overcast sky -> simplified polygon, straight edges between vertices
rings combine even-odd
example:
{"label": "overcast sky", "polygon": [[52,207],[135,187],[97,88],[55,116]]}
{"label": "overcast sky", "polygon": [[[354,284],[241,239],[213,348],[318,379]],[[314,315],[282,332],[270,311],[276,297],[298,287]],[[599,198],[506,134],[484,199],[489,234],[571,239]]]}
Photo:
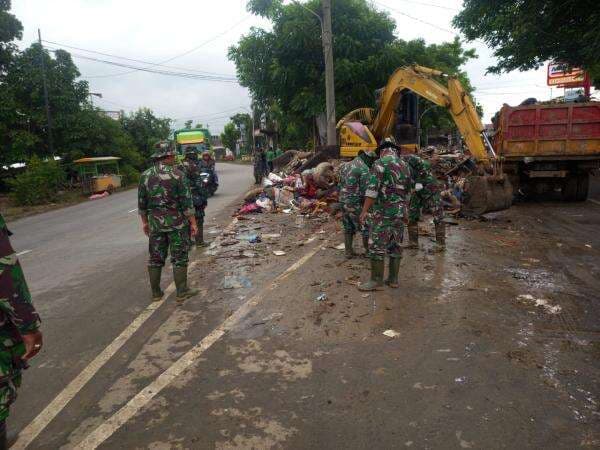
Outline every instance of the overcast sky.
{"label": "overcast sky", "polygon": [[[268,23],[246,12],[245,0],[67,0],[13,0],[13,12],[24,25],[23,47],[37,39],[37,29],[41,27],[43,39],[84,49],[150,62],[161,62],[188,53],[165,64],[187,71],[201,71],[235,77],[235,66],[227,58],[227,49],[253,26],[269,27]],[[130,111],[142,106],[150,107],[159,115],[177,119],[177,126],[189,119],[209,125],[212,132],[220,132],[230,116],[249,107],[250,99],[246,89],[234,83],[189,79],[139,72],[74,57],[82,76],[90,82],[90,91],[102,93],[103,99],[94,98],[95,103],[105,109]],[[485,75],[485,68],[494,61],[484,44],[472,43],[480,58],[467,64],[466,69],[477,91],[476,98],[484,106],[484,119],[486,123],[504,102],[514,105],[529,97],[550,98],[551,91],[546,85],[546,69],[498,76]],[[388,11],[397,23],[397,36],[403,39],[423,38],[429,43],[437,43],[453,39],[451,20],[461,6],[461,0],[382,0],[373,3],[378,9]],[[104,59],[108,57],[67,48],[73,54]],[[111,59],[123,63],[139,66],[144,64]],[[553,95],[559,95],[555,88]]]}

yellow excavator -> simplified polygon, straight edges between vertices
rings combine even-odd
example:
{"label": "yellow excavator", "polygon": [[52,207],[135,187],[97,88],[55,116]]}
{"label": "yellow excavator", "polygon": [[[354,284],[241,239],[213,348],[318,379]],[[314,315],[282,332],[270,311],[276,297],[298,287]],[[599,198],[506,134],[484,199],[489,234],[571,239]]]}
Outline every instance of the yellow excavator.
{"label": "yellow excavator", "polygon": [[[359,108],[345,115],[337,124],[341,157],[355,157],[360,150],[374,150],[382,140],[393,135],[397,119],[396,111],[404,90],[411,91],[437,105],[447,109],[456,124],[475,163],[476,173],[468,176],[464,184],[462,210],[466,215],[479,215],[489,212],[507,209],[511,206],[513,197],[512,187],[507,177],[503,174],[501,162],[484,132],[484,128],[470,97],[456,77],[447,75],[440,71],[422,66],[416,65],[397,69],[389,79],[385,87],[381,92],[377,110],[370,108]],[[400,145],[411,150],[416,150],[416,145]],[[444,80],[445,84],[437,80]]]}

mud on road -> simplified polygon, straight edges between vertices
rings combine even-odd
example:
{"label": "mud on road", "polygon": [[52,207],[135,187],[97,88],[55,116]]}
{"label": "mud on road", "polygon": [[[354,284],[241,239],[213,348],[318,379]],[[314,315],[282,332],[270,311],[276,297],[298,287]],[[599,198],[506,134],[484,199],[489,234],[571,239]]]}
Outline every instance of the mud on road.
{"label": "mud on road", "polygon": [[[344,240],[338,224],[327,216],[306,218],[285,214],[253,214],[224,228],[210,227],[206,233],[215,239],[190,276],[203,293],[180,307],[166,305],[172,313],[146,335],[146,345],[120,357],[118,363],[127,368],[120,376],[101,380],[103,395],[82,405],[76,430],[57,430],[57,441],[74,445],[111,417],[135,394],[228,320],[231,326],[205,349],[183,373],[159,392],[124,425],[113,430],[102,444],[104,448],[224,448],[597,448],[600,444],[598,400],[600,367],[599,252],[600,205],[588,204],[524,204],[483,221],[464,221],[448,229],[448,250],[436,254],[428,237],[422,237],[420,250],[404,250],[399,289],[366,294],[357,291],[356,282],[368,275],[368,262],[365,258],[345,259],[339,244]],[[388,329],[399,334],[392,338],[382,334]],[[423,230],[433,233],[430,223]]]}

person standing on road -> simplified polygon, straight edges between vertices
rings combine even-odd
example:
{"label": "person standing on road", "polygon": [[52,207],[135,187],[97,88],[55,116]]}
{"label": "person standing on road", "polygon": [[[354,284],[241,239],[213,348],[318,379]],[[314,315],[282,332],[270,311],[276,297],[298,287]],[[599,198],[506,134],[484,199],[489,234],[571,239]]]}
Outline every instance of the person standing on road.
{"label": "person standing on road", "polygon": [[269,148],[266,153],[266,156],[267,164],[269,172],[272,172],[273,170],[273,160],[275,157],[275,153],[272,147],[269,147]]}
{"label": "person standing on road", "polygon": [[342,207],[342,222],[344,230],[345,254],[348,259],[357,256],[353,249],[353,243],[354,235],[359,231],[362,235],[363,247],[368,253],[369,239],[368,227],[360,224],[359,218],[365,198],[365,194],[369,177],[369,170],[375,160],[375,156],[373,152],[366,153],[361,150],[356,158],[342,165],[339,172],[339,181],[338,186],[340,191],[340,195],[339,199]]}
{"label": "person standing on road", "polygon": [[267,171],[267,164],[264,152],[262,148],[258,147],[254,150],[253,161],[253,169],[255,181],[255,184],[259,185],[262,181],[263,176],[265,176]]}
{"label": "person standing on road", "polygon": [[0,213],[0,449],[8,449],[6,421],[9,415],[9,407],[17,399],[17,390],[21,383],[21,371],[28,367],[27,361],[32,358],[41,350],[43,343],[43,336],[39,329],[41,323],[40,318],[32,303],[30,293],[21,267],[15,252],[11,246],[9,238],[11,234],[7,227],[3,217]]}
{"label": "person standing on road", "polygon": [[413,248],[418,248],[418,225],[421,215],[421,211],[424,207],[430,209],[433,215],[436,241],[439,249],[445,248],[445,225],[443,221],[444,216],[444,212],[440,194],[442,190],[441,185],[434,175],[429,162],[414,154],[406,154],[401,157],[407,162],[410,169],[412,182],[411,190],[412,194],[410,199],[409,212],[409,221],[407,226],[409,238],[409,246]]}
{"label": "person standing on road", "polygon": [[138,193],[138,207],[144,233],[149,237],[149,256],[148,269],[153,301],[159,301],[164,294],[160,287],[161,274],[168,252],[170,251],[178,302],[198,294],[197,290],[188,288],[187,278],[188,253],[190,245],[190,236],[195,236],[198,231],[191,193],[184,173],[175,168],[175,151],[172,145],[165,141],[157,143],[155,153],[151,156],[155,161],[154,165],[143,173],[140,179]]}
{"label": "person standing on road", "polygon": [[189,184],[195,211],[195,216],[198,230],[195,236],[195,242],[197,247],[202,247],[206,246],[203,235],[203,228],[205,213],[205,209],[207,205],[209,195],[208,186],[205,185],[201,176],[201,171],[198,160],[196,148],[189,146],[185,150],[185,158],[182,163],[183,170],[186,175]]}
{"label": "person standing on road", "polygon": [[402,250],[401,245],[408,198],[411,180],[408,165],[399,156],[399,148],[391,140],[387,140],[376,149],[380,152],[380,157],[371,168],[362,211],[360,217],[360,223],[364,225],[370,212],[370,235],[372,243],[369,247],[369,253],[371,260],[371,276],[368,282],[359,284],[358,289],[362,291],[371,291],[381,289],[383,282],[385,259],[385,255],[389,254],[389,274],[386,284],[394,288],[398,287],[398,277]]}

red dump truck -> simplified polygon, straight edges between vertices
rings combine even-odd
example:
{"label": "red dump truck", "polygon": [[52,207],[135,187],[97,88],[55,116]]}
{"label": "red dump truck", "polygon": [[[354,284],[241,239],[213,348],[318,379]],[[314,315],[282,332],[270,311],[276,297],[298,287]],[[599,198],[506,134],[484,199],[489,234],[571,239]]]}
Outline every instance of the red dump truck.
{"label": "red dump truck", "polygon": [[559,191],[564,201],[582,201],[587,199],[591,172],[600,167],[600,102],[588,102],[586,103],[569,103],[537,104],[513,107],[505,105],[496,116],[494,122],[494,147],[498,154],[504,158],[504,170],[509,175],[515,193],[528,194],[542,194],[549,191]]}

